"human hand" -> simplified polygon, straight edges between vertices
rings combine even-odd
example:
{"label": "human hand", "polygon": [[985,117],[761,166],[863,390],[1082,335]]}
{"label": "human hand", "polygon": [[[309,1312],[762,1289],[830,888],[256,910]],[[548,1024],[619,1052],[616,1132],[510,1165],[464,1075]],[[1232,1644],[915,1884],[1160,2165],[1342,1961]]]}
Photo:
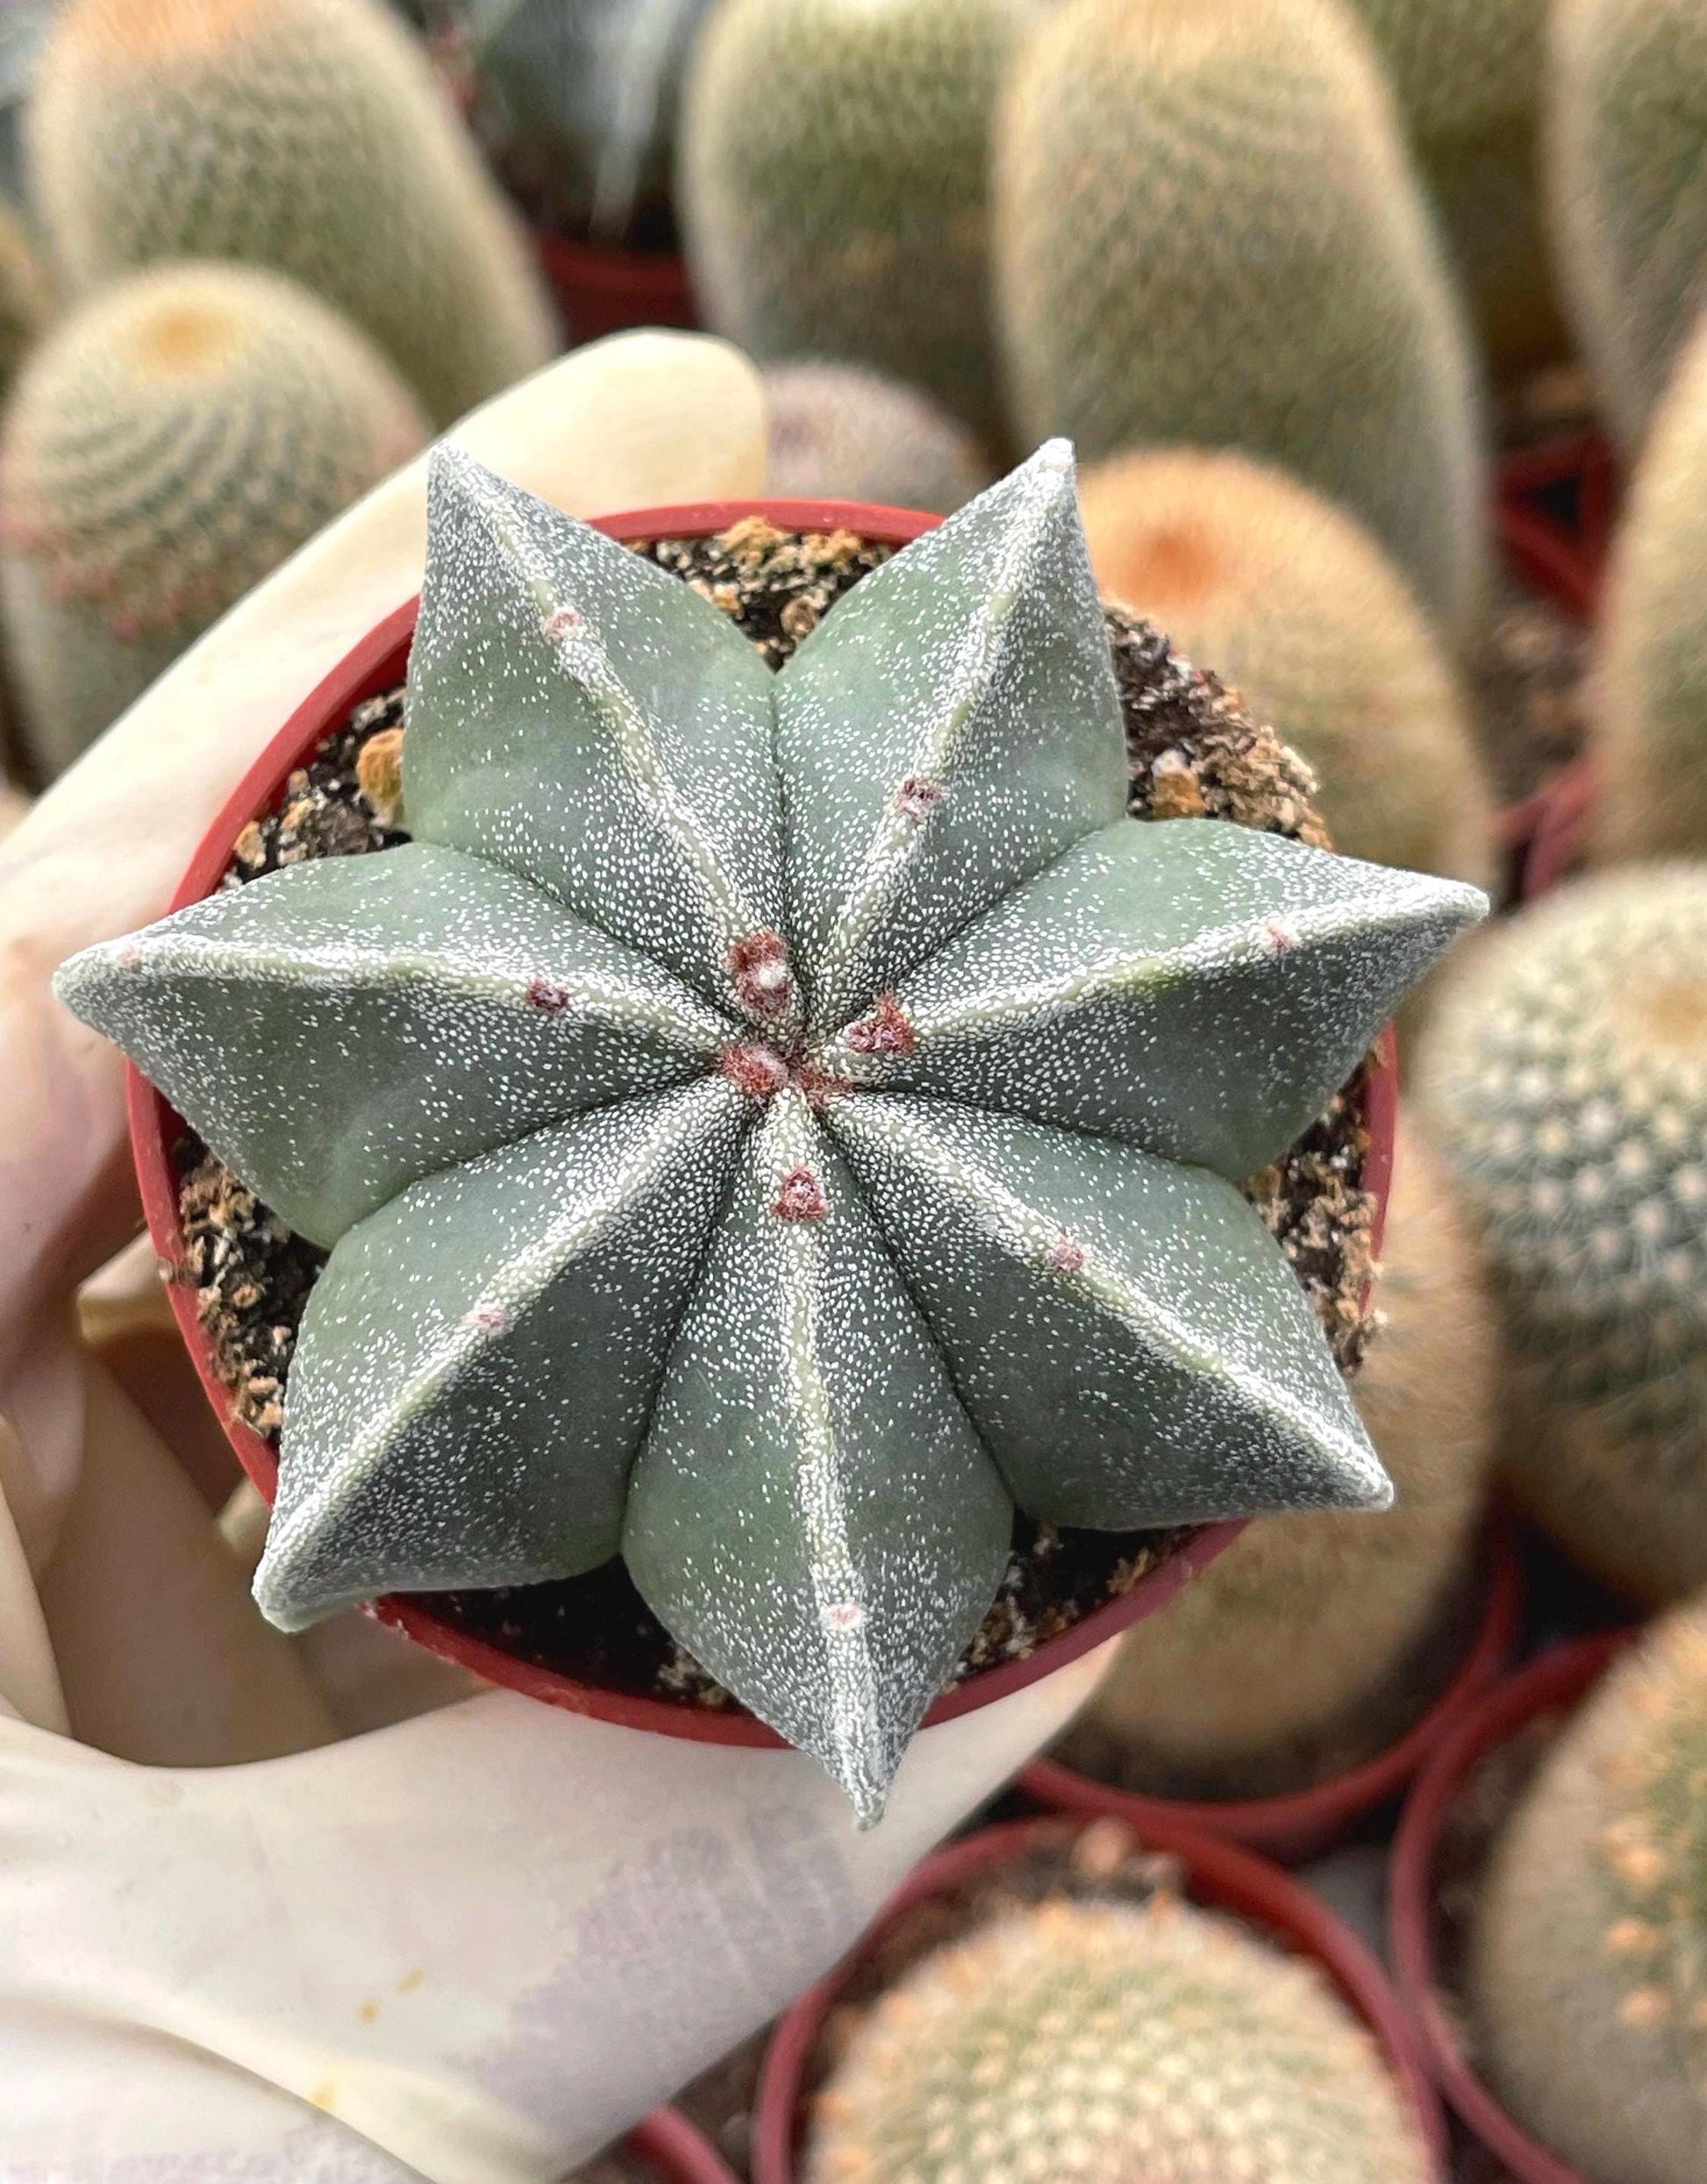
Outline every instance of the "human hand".
{"label": "human hand", "polygon": [[[545,2184],[767,2018],[834,1958],[906,1866],[1066,1718],[1098,1672],[1092,1660],[918,1738],[879,1829],[857,1834],[840,1794],[798,1752],[732,1750],[646,1736],[459,1683],[360,1617],[293,1642],[262,1624],[247,1595],[246,1567],[180,1461],[75,1339],[75,1289],[137,1227],[118,1057],[52,1002],[47,980],[67,953],[158,916],[206,827],[261,745],[356,639],[417,587],[425,532],[419,464],[352,510],[211,632],[54,790],[0,852],[0,2184]],[[648,333],[582,350],[474,416],[455,434],[497,470],[576,512],[755,492],[762,486],[762,414],[754,375],[720,344]],[[338,1740],[351,1717],[414,1717]]]}

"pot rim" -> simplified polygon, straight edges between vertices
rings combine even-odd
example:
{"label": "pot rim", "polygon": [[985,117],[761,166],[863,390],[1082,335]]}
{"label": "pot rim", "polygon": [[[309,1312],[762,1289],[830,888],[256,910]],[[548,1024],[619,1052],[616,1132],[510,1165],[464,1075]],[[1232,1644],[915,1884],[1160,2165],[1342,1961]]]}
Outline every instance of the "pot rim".
{"label": "pot rim", "polygon": [[703,2132],[678,2109],[668,2105],[659,2108],[630,2131],[622,2143],[625,2151],[658,2167],[668,2184],[737,2184],[733,2173]]}
{"label": "pot rim", "polygon": [[1625,1626],[1554,1646],[1489,1689],[1438,1745],[1416,1781],[1401,1817],[1389,1866],[1389,1952],[1396,1987],[1434,2082],[1470,2132],[1506,2166],[1517,2184],[1594,2184],[1532,2135],[1501,2104],[1469,2063],[1462,2038],[1438,1986],[1433,1874],[1441,1837],[1456,1797],[1479,1762],[1498,1745],[1550,1708],[1576,1709],[1637,1636],[1640,1626]]}
{"label": "pot rim", "polygon": [[1512,1652],[1523,1614],[1525,1589],[1522,1566],[1508,1524],[1496,1519],[1487,1530],[1480,1617],[1453,1677],[1417,1722],[1387,1748],[1364,1762],[1303,1789],[1266,1797],[1222,1800],[1175,1799],[1124,1790],[1046,1756],[1030,1761],[1018,1778],[1018,1787],[1050,1809],[1083,1819],[1112,1818],[1125,1822],[1140,1835],[1158,1819],[1169,1818],[1287,1864],[1297,1864],[1331,1847],[1358,1821],[1403,1792],[1434,1749],[1494,1682]]}
{"label": "pot rim", "polygon": [[[216,891],[243,827],[275,806],[289,776],[359,703],[402,682],[419,596],[406,600],[368,632],[300,703],[249,767],[206,831],[168,907],[175,911]],[[366,1611],[482,1680],[581,1715],[696,1742],[786,1751],[788,1740],[739,1706],[716,1709],[592,1684],[525,1660],[441,1622],[413,1595],[387,1595],[368,1604]],[[275,1451],[236,1416],[187,1281],[175,1277],[185,1260],[173,1153],[188,1126],[133,1064],[125,1063],[127,1111],[143,1208],[175,1320],[198,1377],[244,1472],[271,1505],[278,1476]],[[1225,1519],[1198,1526],[1125,1595],[1104,1602],[1025,1658],[975,1672],[932,1702],[919,1726],[932,1727],[1003,1698],[1070,1664],[1162,1607],[1239,1533],[1247,1519]],[[882,505],[825,499],[755,497],[637,508],[589,519],[593,527],[618,540],[713,535],[746,517],[761,516],[781,530],[848,531],[900,547],[939,525],[939,517]],[[1398,1105],[1396,1043],[1390,1024],[1381,1033],[1364,1088],[1370,1140],[1362,1183],[1378,1200],[1373,1247],[1379,1252],[1391,1181]]]}
{"label": "pot rim", "polygon": [[[1186,1894],[1196,1902],[1232,1913],[1318,1962],[1374,2038],[1419,2128],[1437,2179],[1445,2184],[1448,2145],[1444,2116],[1403,2009],[1375,1958],[1351,1929],[1291,1874],[1247,1850],[1204,1833],[1172,1814],[1161,1811],[1134,1832],[1143,1851],[1175,1854],[1189,1869]],[[796,2156],[808,2070],[822,2030],[849,1982],[897,1920],[918,1903],[1051,1841],[1071,1840],[1093,1823],[1048,1816],[1001,1823],[953,1841],[925,1859],[887,1901],[851,1951],[778,2019],[765,2054],[754,2113],[754,2184],[800,2184]]]}

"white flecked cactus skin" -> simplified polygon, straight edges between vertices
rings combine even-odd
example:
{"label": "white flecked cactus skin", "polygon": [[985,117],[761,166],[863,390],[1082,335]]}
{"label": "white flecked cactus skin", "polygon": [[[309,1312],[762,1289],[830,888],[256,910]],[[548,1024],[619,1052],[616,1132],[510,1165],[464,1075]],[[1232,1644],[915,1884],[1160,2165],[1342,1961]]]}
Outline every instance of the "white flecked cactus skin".
{"label": "white flecked cactus skin", "polygon": [[998,1919],[922,1960],[865,2016],[818,2102],[804,2171],[807,2184],[1040,2184],[1069,2178],[1100,2184],[1426,2184],[1433,2164],[1372,2041],[1314,1965],[1283,1954],[1228,1919],[1161,1896],[1145,1905],[1055,1900]]}
{"label": "white flecked cactus skin", "polygon": [[354,863],[291,868],[72,960],[61,997],[132,1054],[219,1156],[332,1258],[310,1301],[288,1389],[278,1500],[256,1592],[275,1622],[297,1628],[382,1590],[525,1582],[585,1571],[620,1552],[659,1620],[753,1710],[825,1761],[870,1821],[914,1727],[987,1609],[1005,1567],[1015,1503],[1040,1519],[1119,1529],[1298,1506],[1382,1506],[1390,1492],[1299,1288],[1235,1181],[1289,1145],[1357,1061],[1398,996],[1483,904],[1475,891],[1205,821],[1147,827],[1126,817],[1123,728],[1066,445],[1057,442],[861,583],[775,677],[709,601],[447,447],[434,458],[426,582],[410,674],[404,791],[413,844]]}

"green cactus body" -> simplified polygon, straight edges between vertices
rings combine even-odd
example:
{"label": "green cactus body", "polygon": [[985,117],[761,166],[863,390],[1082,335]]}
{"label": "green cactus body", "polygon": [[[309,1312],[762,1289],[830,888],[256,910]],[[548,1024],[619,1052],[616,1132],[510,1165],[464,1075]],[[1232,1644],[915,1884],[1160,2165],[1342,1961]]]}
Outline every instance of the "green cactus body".
{"label": "green cactus body", "polygon": [[467,56],[475,94],[474,118],[480,135],[516,195],[552,225],[609,247],[665,247],[676,239],[671,197],[677,122],[685,68],[708,0],[489,0],[480,6],[463,0],[471,22]]}
{"label": "green cactus body", "polygon": [[1384,61],[1420,168],[1453,244],[1486,347],[1501,369],[1515,373],[1558,355],[1564,339],[1545,232],[1540,138],[1548,10],[1547,0],[1353,0]]}
{"label": "green cactus body", "polygon": [[1239,2178],[1259,2184],[1427,2184],[1432,2167],[1414,2124],[1370,2039],[1314,1966],[1283,1954],[1231,1920],[1161,1895],[1146,1906],[1055,1900],[996,1919],[921,1960],[867,2012],[818,2101],[805,2166],[806,2184],[1016,2184],[1072,2176],[1106,2184],[1189,2184]]}
{"label": "green cactus body", "polygon": [[389,356],[441,425],[547,360],[556,342],[549,309],[513,222],[458,126],[411,34],[374,0],[71,0],[44,54],[27,126],[32,194],[68,282],[81,289],[163,259],[235,260],[284,273],[342,310]]}
{"label": "green cactus body", "polygon": [[1635,454],[1677,353],[1707,301],[1707,182],[1700,152],[1707,130],[1707,18],[1695,0],[1561,0],[1553,19],[1548,138],[1549,186],[1561,277],[1580,345],[1597,379],[1603,410],[1628,453]]}
{"label": "green cactus body", "polygon": [[1589,2176],[1628,2184],[1696,2184],[1707,2171],[1707,1610],[1698,1600],[1654,1627],[1632,1659],[1616,1666],[1560,1738],[1496,1845],[1479,1900],[1468,1969],[1482,2065],[1512,2111],[1561,2158]]}
{"label": "green cactus body", "polygon": [[1679,864],[1611,874],[1570,886],[1530,906],[1468,956],[1441,994],[1418,1067],[1418,1089],[1482,1230],[1515,1355],[1507,1469],[1524,1502],[1582,1559],[1643,1598],[1668,1599],[1707,1581],[1707,868]]}
{"label": "green cactus body", "polygon": [[5,510],[0,580],[8,648],[32,755],[47,773],[61,771],[222,611],[351,502],[425,443],[426,424],[391,368],[339,316],[288,281],[239,267],[166,266],[112,286],[67,319],[22,373],[0,441],[0,493]]}
{"label": "green cactus body", "polygon": [[762,374],[769,429],[768,490],[775,496],[837,498],[949,514],[989,484],[991,474],[972,437],[930,400],[900,383],[855,368],[818,361],[773,367]]}
{"label": "green cactus body", "polygon": [[989,317],[987,218],[989,117],[1001,75],[1015,40],[1041,0],[900,0],[825,10],[818,0],[726,0],[706,25],[691,74],[685,116],[681,205],[696,291],[710,323],[764,362],[811,356],[864,365],[920,389],[994,440],[1001,437],[1001,409]]}
{"label": "green cactus body", "polygon": [[1367,523],[1454,636],[1475,619],[1484,575],[1477,386],[1465,331],[1385,89],[1358,27],[1320,0],[1074,0],[1030,39],[1011,77],[996,129],[995,225],[1000,306],[1018,422],[1026,432],[1068,432],[1091,460],[1146,444],[1228,445],[1275,462]]}
{"label": "green cactus body", "polygon": [[1144,613],[1188,652],[1214,667],[1313,768],[1334,846],[1350,855],[1487,884],[1494,869],[1492,798],[1456,673],[1407,585],[1362,527],[1282,472],[1233,453],[1182,450],[1132,453],[1087,472],[1081,496],[1094,567],[1103,591]]}
{"label": "green cactus body", "polygon": [[1614,555],[1596,657],[1590,748],[1597,775],[1591,846],[1599,861],[1707,853],[1707,597],[1703,597],[1703,568],[1707,563],[1707,333],[1706,330],[1689,341],[1658,410],[1634,476]]}
{"label": "green cactus body", "polygon": [[648,562],[441,447],[431,475],[428,568],[411,668],[402,776],[411,846],[280,872],[73,960],[60,992],[139,1060],[218,1155],[331,1258],[309,1302],[286,1394],[279,1494],[256,1590],[275,1621],[297,1628],[381,1590],[525,1582],[589,1569],[618,1552],[664,1627],[744,1702],[828,1766],[869,1821],[918,1718],[987,1610],[1006,1564],[1015,1503],[1048,1520],[1117,1529],[1286,1506],[1381,1506],[1389,1490],[1296,1281],[1234,1181],[1289,1145],[1346,1075],[1400,993],[1482,906],[1473,889],[1367,866],[1232,825],[1129,820],[1123,724],[1066,448],[1059,442],[861,582],[775,676],[715,605]]}
{"label": "green cactus body", "polygon": [[1169,1609],[1129,1632],[1111,1672],[1059,1749],[1068,1762],[1133,1787],[1178,1795],[1251,1796],[1286,1792],[1366,1757],[1414,1718],[1421,1655],[1468,1591],[1495,1439],[1496,1352],[1489,1301],[1449,1185],[1422,1138],[1402,1131],[1378,1293],[1383,1328],[1353,1388],[1357,1406],[1396,1489],[1396,1507],[1378,1523],[1354,1524],[1315,1515],[1285,1516],[1248,1529]]}

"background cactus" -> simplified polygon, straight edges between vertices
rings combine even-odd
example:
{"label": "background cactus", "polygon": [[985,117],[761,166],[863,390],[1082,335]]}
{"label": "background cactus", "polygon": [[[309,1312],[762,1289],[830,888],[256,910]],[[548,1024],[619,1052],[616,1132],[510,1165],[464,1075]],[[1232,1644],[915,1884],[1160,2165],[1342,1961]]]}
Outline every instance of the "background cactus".
{"label": "background cactus", "polygon": [[768,492],[779,496],[840,498],[949,514],[990,482],[991,474],[972,437],[929,399],[895,382],[855,368],[818,361],[774,367],[762,375],[769,425]]}
{"label": "background cactus", "polygon": [[49,291],[46,278],[24,226],[4,202],[0,200],[0,393],[9,387],[26,352],[39,339],[49,316]]}
{"label": "background cactus", "polygon": [[676,130],[685,68],[708,0],[461,0],[469,23],[467,49],[477,131],[513,192],[544,220],[569,234],[610,246],[665,248],[676,239],[672,196]]}
{"label": "background cactus", "polygon": [[1687,346],[1660,407],[1635,473],[1614,553],[1596,662],[1589,745],[1597,772],[1591,847],[1602,861],[1707,852],[1707,325]]}
{"label": "background cactus", "polygon": [[885,5],[825,9],[818,0],[725,0],[708,23],[693,66],[685,114],[681,204],[696,292],[709,323],[764,362],[812,356],[864,364],[928,392],[964,422],[999,437],[1000,405],[989,320],[987,218],[989,116],[999,79],[1018,36],[1046,0],[886,0]]}
{"label": "background cactus", "polygon": [[148,1070],[214,1153],[331,1259],[309,1299],[284,1399],[279,1493],[255,1590],[269,1617],[297,1629],[378,1591],[530,1582],[592,1568],[618,1552],[664,1627],[736,1695],[828,1766],[870,1822],[915,1725],[989,1609],[1006,1566],[1016,1503],[1042,1520],[1115,1530],[1278,1507],[1382,1506],[1390,1491],[1288,1261],[1233,1181],[1289,1146],[1360,1057],[1395,999],[1482,906],[1472,889],[1361,864],[1236,824],[1130,820],[1124,721],[1065,448],[1056,444],[861,582],[779,672],[695,589],[441,446],[431,472],[427,575],[410,668],[402,794],[413,841],[385,853],[292,866],[72,960],[58,991]]}
{"label": "background cactus", "polygon": [[1248,2178],[1261,2184],[1427,2184],[1432,2164],[1371,2039],[1313,1965],[1283,1954],[1231,1920],[1160,1895],[1146,1906],[1055,1900],[996,1919],[918,1962],[863,2017],[818,2101],[806,2161],[807,2184],[1019,2184],[1038,2177],[1141,2178],[1144,2184],[1196,2184],[1197,2179]]}
{"label": "background cactus", "polygon": [[79,289],[163,259],[235,260],[281,271],[346,311],[389,355],[441,425],[544,362],[556,346],[554,323],[517,229],[407,30],[375,0],[69,0],[42,57],[27,129],[32,195],[68,285]]}
{"label": "background cactus", "polygon": [[59,772],[212,620],[323,525],[425,441],[425,421],[387,363],[341,318],[289,282],[232,266],[171,266],[113,285],[69,318],[33,356],[20,378],[0,442],[0,502],[5,511],[0,581],[7,646],[32,755],[46,773]]}
{"label": "background cactus", "polygon": [[1561,277],[1580,346],[1596,375],[1603,411],[1625,448],[1634,454],[1677,353],[1707,300],[1707,172],[1700,156],[1707,131],[1707,17],[1696,0],[1559,0],[1553,25],[1548,159],[1550,195]]}
{"label": "background cactus", "polygon": [[1420,167],[1453,246],[1488,352],[1503,371],[1518,372],[1558,355],[1565,339],[1551,270],[1544,215],[1540,132],[1549,0],[1353,0],[1382,55]]}
{"label": "background cactus", "polygon": [[1323,0],[1072,0],[1029,40],[1011,75],[996,129],[996,236],[1002,317],[1018,422],[1026,436],[1068,432],[1088,460],[1144,443],[1233,446],[1273,460],[1365,520],[1454,635],[1474,620],[1483,580],[1482,483],[1475,373],[1461,313],[1382,81],[1358,25]]}
{"label": "background cactus", "polygon": [[1469,1968],[1480,2058],[1511,2109],[1560,2157],[1588,2175],[1628,2184],[1695,2184],[1707,2171],[1707,1604],[1697,1599],[1650,1631],[1634,1657],[1615,1667],[1555,1745],[1497,1846],[1480,1895]]}
{"label": "background cactus", "polygon": [[1068,1762],[1133,1787],[1178,1795],[1249,1796],[1289,1790],[1364,1759],[1412,1720],[1444,1623],[1467,1603],[1495,1438],[1497,1342],[1475,1258],[1445,1175],[1424,1141],[1410,1129],[1401,1135],[1378,1298],[1385,1324],[1352,1389],[1357,1407],[1396,1488],[1396,1507],[1375,1523],[1357,1524],[1295,1514],[1252,1527],[1167,1609],[1129,1632],[1111,1670],[1058,1749]]}
{"label": "background cactus", "polygon": [[1644,1599],[1667,1599],[1707,1581],[1707,866],[1636,868],[1576,883],[1531,905],[1468,954],[1444,985],[1418,1060],[1417,1087],[1484,1236],[1515,1358],[1506,1459],[1511,1481],[1527,1506],[1580,1559]]}
{"label": "background cactus", "polygon": [[1081,497],[1094,567],[1104,594],[1132,605],[1242,692],[1249,706],[1303,755],[1318,776],[1322,808],[1337,848],[1353,856],[1487,884],[1493,870],[1493,801],[1456,673],[1407,586],[1362,527],[1277,469],[1232,453],[1179,450],[1131,453],[1087,472]]}

